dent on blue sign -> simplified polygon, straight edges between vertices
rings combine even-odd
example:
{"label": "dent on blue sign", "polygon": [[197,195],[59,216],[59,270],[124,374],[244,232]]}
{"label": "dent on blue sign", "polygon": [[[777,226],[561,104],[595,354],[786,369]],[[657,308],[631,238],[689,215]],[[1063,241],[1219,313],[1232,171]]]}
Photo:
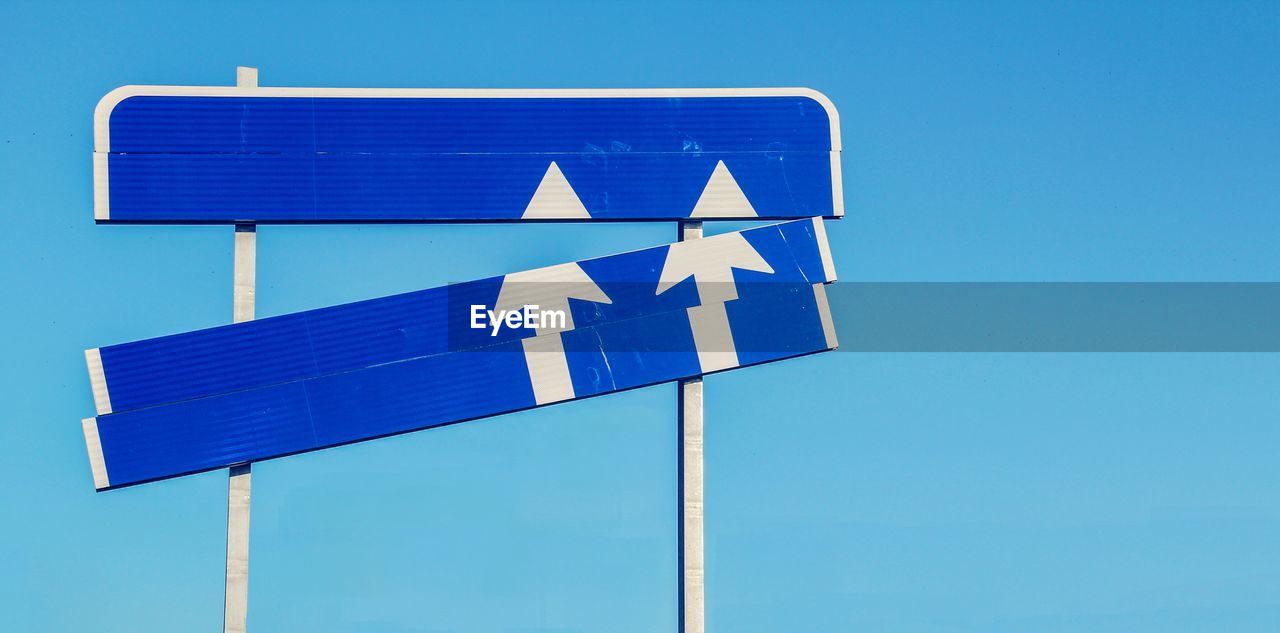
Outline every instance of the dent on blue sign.
{"label": "dent on blue sign", "polygon": [[823,285],[836,279],[822,219],[812,218],[378,299],[89,350],[86,355],[98,416],[83,422],[96,489],[106,489],[324,448],[829,350],[837,344]]}
{"label": "dent on blue sign", "polygon": [[693,218],[783,219],[842,216],[838,116],[827,97],[808,89],[629,90],[401,90],[126,86],[106,94],[95,111],[95,218],[100,222],[137,223],[518,221],[523,220],[673,220]]}

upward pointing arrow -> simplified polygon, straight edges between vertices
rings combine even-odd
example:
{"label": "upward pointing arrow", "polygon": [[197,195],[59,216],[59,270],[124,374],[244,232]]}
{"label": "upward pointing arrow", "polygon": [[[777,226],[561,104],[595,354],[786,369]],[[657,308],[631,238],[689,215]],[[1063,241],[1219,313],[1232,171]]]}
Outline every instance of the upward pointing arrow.
{"label": "upward pointing arrow", "polygon": [[700,303],[704,305],[735,300],[738,296],[732,272],[734,268],[773,274],[774,270],[740,233],[730,233],[708,238],[671,244],[665,260],[655,294],[660,294],[691,276],[695,279]]}
{"label": "upward pointing arrow", "polygon": [[570,298],[608,304],[613,302],[607,295],[582,269],[576,262],[505,275],[495,303],[495,311],[518,310],[527,305],[536,305],[541,310],[562,310],[565,315],[565,327],[549,327],[538,331],[538,335],[564,330],[571,330],[574,326],[568,302]]}
{"label": "upward pointing arrow", "polygon": [[522,219],[590,219],[591,216],[557,164],[553,160],[549,166],[522,215]]}
{"label": "upward pointing arrow", "polygon": [[716,217],[758,217],[757,213],[723,161],[718,161],[705,187],[691,213],[691,218]]}
{"label": "upward pointing arrow", "polygon": [[687,308],[687,313],[701,371],[707,373],[735,367],[740,365],[725,303],[739,298],[732,272],[734,268],[774,274],[774,270],[740,233],[730,233],[713,237],[672,244],[669,249],[655,294],[660,294],[689,277],[693,277],[698,291],[700,305]]}
{"label": "upward pointing arrow", "polygon": [[570,298],[610,304],[611,300],[576,262],[506,275],[495,303],[495,312],[518,310],[526,306],[537,306],[539,310],[560,310],[564,315],[563,328],[553,322],[537,329],[535,336],[522,339],[521,343],[536,403],[540,405],[572,399],[576,396],[568,366],[561,331],[574,329],[574,325],[569,303]]}

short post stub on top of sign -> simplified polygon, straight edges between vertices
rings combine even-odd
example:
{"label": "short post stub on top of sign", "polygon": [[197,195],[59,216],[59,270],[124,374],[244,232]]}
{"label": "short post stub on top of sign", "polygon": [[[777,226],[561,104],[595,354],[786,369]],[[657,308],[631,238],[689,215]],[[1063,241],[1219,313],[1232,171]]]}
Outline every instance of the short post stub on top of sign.
{"label": "short post stub on top of sign", "polygon": [[[679,514],[679,633],[705,633],[703,457],[703,380],[699,377],[678,382],[678,402],[679,454],[678,458]],[[703,229],[701,221],[679,222],[678,237],[681,241],[702,238]]]}
{"label": "short post stub on top of sign", "polygon": [[[251,464],[246,463],[230,467],[229,474],[224,609],[224,633],[245,633],[247,626],[248,566],[251,489]],[[235,224],[233,272],[233,323],[254,320],[256,287],[256,227],[253,223]],[[256,88],[258,84],[258,69],[249,67],[237,67],[237,88]]]}

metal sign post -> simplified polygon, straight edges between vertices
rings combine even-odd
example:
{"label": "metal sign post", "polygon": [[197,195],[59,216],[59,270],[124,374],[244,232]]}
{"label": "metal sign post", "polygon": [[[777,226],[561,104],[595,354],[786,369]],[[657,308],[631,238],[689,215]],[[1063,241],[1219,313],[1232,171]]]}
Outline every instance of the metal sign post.
{"label": "metal sign post", "polygon": [[[679,632],[684,633],[705,633],[704,551],[703,438],[703,382],[701,377],[678,382],[678,425],[680,436],[678,441],[679,531],[678,545],[679,575]],[[680,222],[678,226],[679,241],[702,238],[702,222]]]}
{"label": "metal sign post", "polygon": [[[230,466],[229,474],[225,580],[224,599],[224,633],[245,633],[247,626],[248,569],[251,487],[251,463]],[[233,322],[237,323],[254,320],[256,287],[256,228],[254,224],[236,224],[234,235],[233,301]],[[237,88],[255,88],[259,85],[257,68],[237,67]]]}

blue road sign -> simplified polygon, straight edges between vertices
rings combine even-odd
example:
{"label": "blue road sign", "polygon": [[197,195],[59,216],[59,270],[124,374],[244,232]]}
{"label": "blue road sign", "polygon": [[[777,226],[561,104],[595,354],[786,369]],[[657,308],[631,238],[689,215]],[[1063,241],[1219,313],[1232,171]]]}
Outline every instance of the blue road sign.
{"label": "blue road sign", "polygon": [[808,89],[614,90],[421,90],[124,86],[104,96],[95,113],[95,217],[98,222],[145,223],[465,222],[535,220],[673,220],[695,218],[783,219],[842,216],[838,114],[827,97]]}
{"label": "blue road sign", "polygon": [[423,291],[92,350],[86,352],[98,415],[83,422],[96,489],[112,488],[401,433],[833,349],[836,341],[823,284],[836,280],[821,218],[812,218]]}

